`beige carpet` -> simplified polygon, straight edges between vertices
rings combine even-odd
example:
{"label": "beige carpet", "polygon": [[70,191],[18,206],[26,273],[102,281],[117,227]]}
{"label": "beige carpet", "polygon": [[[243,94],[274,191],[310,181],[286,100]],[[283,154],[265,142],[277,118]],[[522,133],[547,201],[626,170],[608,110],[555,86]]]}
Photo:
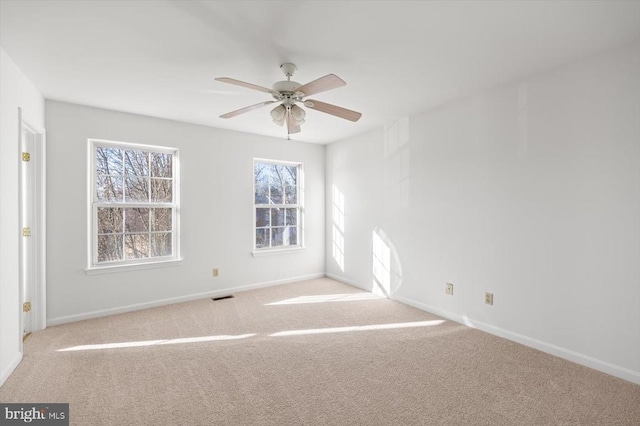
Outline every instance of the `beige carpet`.
{"label": "beige carpet", "polygon": [[0,390],[1,402],[69,402],[71,424],[86,425],[432,425],[552,425],[559,424],[604,425],[640,424],[640,386],[607,375],[385,299],[371,299],[369,294],[325,278],[235,294],[235,298],[213,302],[207,299],[48,328],[26,339],[24,360]]}

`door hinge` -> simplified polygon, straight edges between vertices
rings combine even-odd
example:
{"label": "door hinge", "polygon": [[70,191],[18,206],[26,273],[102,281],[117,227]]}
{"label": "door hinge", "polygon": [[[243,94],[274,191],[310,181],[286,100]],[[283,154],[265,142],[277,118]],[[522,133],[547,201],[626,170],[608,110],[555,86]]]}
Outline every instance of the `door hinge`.
{"label": "door hinge", "polygon": [[29,302],[24,302],[23,305],[23,312],[29,312],[31,309],[31,303]]}
{"label": "door hinge", "polygon": [[31,231],[30,227],[26,227],[22,229],[22,235],[25,237],[30,237],[31,235]]}
{"label": "door hinge", "polygon": [[29,160],[30,162],[30,153],[26,152],[22,152],[22,161],[28,162]]}

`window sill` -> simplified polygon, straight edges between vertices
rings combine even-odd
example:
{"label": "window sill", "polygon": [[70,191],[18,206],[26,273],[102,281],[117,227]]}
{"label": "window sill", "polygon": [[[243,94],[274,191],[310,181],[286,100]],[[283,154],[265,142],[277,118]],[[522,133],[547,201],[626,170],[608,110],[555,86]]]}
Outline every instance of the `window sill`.
{"label": "window sill", "polygon": [[303,246],[294,246],[296,247],[284,248],[269,249],[255,250],[250,253],[254,257],[258,257],[274,255],[282,255],[300,251],[304,250],[306,248]]}
{"label": "window sill", "polygon": [[124,264],[104,266],[96,266],[85,269],[85,274],[90,275],[105,274],[112,273],[125,272],[137,270],[153,269],[160,268],[180,266],[182,262],[182,259],[172,259],[170,260],[166,260],[149,262],[132,264]]}

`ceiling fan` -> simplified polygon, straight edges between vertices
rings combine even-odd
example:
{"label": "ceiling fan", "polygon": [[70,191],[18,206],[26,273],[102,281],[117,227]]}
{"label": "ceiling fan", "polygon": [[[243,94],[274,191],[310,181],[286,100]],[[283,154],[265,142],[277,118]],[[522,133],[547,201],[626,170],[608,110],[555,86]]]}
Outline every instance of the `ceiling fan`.
{"label": "ceiling fan", "polygon": [[288,80],[275,82],[271,89],[227,77],[214,78],[215,80],[248,88],[271,94],[274,99],[249,106],[224,114],[219,117],[227,119],[262,107],[274,103],[280,104],[271,110],[271,116],[275,124],[282,126],[286,123],[288,135],[300,132],[300,127],[305,121],[306,112],[297,103],[302,104],[306,107],[354,122],[358,121],[362,117],[361,113],[334,105],[307,98],[309,96],[346,85],[344,81],[332,73],[303,85],[290,79],[297,68],[293,63],[284,63],[280,67]]}

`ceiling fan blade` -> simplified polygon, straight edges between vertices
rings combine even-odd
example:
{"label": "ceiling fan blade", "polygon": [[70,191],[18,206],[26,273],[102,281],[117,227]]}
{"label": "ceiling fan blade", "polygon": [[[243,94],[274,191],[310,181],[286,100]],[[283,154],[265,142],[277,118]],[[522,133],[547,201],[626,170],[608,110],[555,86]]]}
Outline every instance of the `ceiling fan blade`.
{"label": "ceiling fan blade", "polygon": [[329,114],[354,122],[358,121],[362,115],[361,113],[344,108],[334,105],[322,102],[315,100],[305,100],[304,105],[309,108],[316,110]]}
{"label": "ceiling fan blade", "polygon": [[239,86],[256,90],[267,93],[271,93],[274,92],[270,89],[260,86],[249,83],[234,79],[226,77],[222,77],[218,78],[215,78],[216,81],[220,81],[225,83],[232,84]]}
{"label": "ceiling fan blade", "polygon": [[292,134],[299,133],[301,130],[300,126],[295,126],[294,121],[290,115],[290,113],[289,112],[286,116],[288,134]]}
{"label": "ceiling fan blade", "polygon": [[244,113],[257,109],[269,104],[276,102],[277,101],[266,101],[260,103],[242,108],[222,115],[221,114],[220,118],[231,118]]}
{"label": "ceiling fan blade", "polygon": [[333,74],[329,74],[325,76],[313,81],[306,84],[298,88],[297,91],[303,92],[304,96],[308,96],[340,87],[346,85],[346,82],[341,79],[337,76]]}

